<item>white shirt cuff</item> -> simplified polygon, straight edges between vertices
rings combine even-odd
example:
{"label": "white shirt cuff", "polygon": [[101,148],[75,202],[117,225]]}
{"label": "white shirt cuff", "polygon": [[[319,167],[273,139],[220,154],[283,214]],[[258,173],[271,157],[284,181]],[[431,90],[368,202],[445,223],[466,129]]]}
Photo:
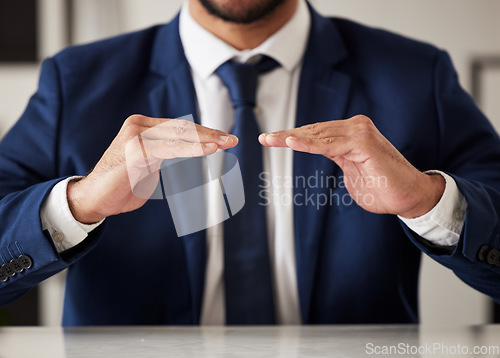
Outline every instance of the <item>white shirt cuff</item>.
{"label": "white shirt cuff", "polygon": [[67,196],[67,186],[70,180],[80,177],[75,176],[66,179],[56,184],[47,197],[42,205],[40,214],[43,230],[48,230],[58,252],[60,253],[73,247],[80,243],[87,237],[89,233],[100,225],[104,220],[94,224],[89,225],[78,222],[73,216],[69,207]]}
{"label": "white shirt cuff", "polygon": [[432,174],[439,174],[443,176],[446,182],[445,190],[440,200],[436,206],[427,213],[419,217],[410,219],[399,217],[399,219],[418,235],[436,245],[443,246],[454,246],[458,243],[465,220],[465,216],[467,207],[467,203],[464,197],[459,191],[455,181],[452,177],[440,171],[433,170],[425,173]]}

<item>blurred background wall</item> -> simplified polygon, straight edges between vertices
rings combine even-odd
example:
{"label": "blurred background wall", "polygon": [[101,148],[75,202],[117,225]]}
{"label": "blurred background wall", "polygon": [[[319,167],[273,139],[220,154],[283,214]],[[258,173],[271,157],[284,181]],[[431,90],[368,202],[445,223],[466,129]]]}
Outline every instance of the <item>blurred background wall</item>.
{"label": "blurred background wall", "polygon": [[[428,42],[447,50],[452,56],[463,86],[475,95],[481,95],[479,103],[499,131],[500,122],[500,23],[497,18],[500,13],[500,0],[469,1],[465,0],[310,0],[316,9],[323,14],[348,18]],[[31,94],[35,91],[40,64],[40,60],[55,53],[67,45],[87,42],[159,23],[165,23],[174,16],[182,4],[182,0],[35,0],[37,16],[37,61],[0,61],[0,138],[20,116]],[[448,270],[424,256],[420,287],[421,320],[423,324],[441,323],[478,324],[493,321],[493,306],[488,298],[465,285]],[[31,306],[38,304],[38,323],[45,325],[60,325],[64,279],[63,273],[43,283],[32,300],[23,304]],[[6,35],[15,36],[23,24],[20,23]],[[27,310],[18,304],[17,310]],[[2,15],[2,5],[0,5],[0,20]],[[17,3],[22,3],[29,0],[21,0]],[[15,319],[9,323],[17,323]]]}

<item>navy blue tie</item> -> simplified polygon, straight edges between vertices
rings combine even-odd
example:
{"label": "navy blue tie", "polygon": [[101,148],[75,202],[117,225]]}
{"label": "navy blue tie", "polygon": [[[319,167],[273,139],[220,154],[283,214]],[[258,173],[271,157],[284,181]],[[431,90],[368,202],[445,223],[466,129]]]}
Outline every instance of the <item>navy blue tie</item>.
{"label": "navy blue tie", "polygon": [[228,150],[237,157],[242,174],[245,194],[245,205],[240,211],[224,222],[224,268],[226,311],[226,321],[227,325],[242,324],[275,324],[273,291],[265,208],[259,195],[259,176],[263,171],[262,147],[258,141],[259,131],[254,112],[256,104],[256,92],[259,74],[269,71],[278,66],[277,62],[265,55],[255,63],[240,63],[228,60],[215,71],[229,91],[235,113],[235,120],[232,133],[240,139],[237,146]]}

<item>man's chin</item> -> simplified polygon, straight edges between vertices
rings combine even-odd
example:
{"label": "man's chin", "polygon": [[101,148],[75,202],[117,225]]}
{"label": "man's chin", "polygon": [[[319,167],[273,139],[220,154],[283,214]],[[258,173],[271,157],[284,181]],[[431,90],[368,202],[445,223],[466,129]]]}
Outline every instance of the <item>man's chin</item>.
{"label": "man's chin", "polygon": [[209,13],[225,21],[240,24],[250,24],[260,20],[268,16],[287,0],[198,0]]}

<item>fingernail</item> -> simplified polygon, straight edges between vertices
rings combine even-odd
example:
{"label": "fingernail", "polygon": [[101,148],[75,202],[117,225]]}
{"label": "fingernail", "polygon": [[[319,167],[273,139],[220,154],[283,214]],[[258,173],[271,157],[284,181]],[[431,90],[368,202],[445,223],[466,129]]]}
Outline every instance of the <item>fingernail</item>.
{"label": "fingernail", "polygon": [[230,136],[220,136],[220,139],[225,142],[229,141],[231,138]]}

